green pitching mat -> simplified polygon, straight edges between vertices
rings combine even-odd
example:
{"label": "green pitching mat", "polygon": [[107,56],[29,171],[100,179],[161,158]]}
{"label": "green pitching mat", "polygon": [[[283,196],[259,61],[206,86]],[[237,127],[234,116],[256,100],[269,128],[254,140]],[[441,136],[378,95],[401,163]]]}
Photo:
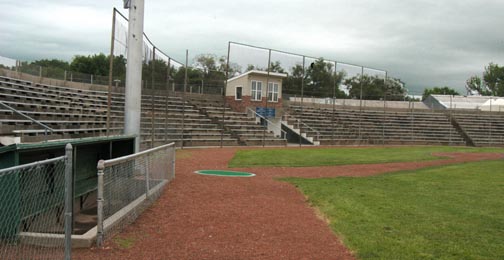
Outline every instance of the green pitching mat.
{"label": "green pitching mat", "polygon": [[233,171],[217,170],[198,170],[200,171],[195,171],[195,173],[203,175],[223,176],[226,177],[251,177],[255,176],[255,174],[244,172]]}

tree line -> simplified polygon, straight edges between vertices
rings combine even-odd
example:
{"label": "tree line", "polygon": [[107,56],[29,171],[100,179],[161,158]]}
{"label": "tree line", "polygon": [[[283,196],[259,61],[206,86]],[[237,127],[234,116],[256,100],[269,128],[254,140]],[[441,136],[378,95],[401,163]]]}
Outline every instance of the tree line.
{"label": "tree line", "polygon": [[[386,78],[370,75],[357,75],[349,78],[344,71],[334,72],[333,63],[326,62],[323,58],[319,58],[305,68],[298,64],[286,69],[279,60],[271,62],[269,67],[270,72],[284,73],[288,75],[283,82],[283,93],[293,95],[301,95],[325,98],[329,97],[342,98],[361,98],[371,100],[385,99],[390,100],[410,100],[405,87],[405,83],[396,78]],[[238,64],[230,63],[228,73],[226,73],[227,61],[225,56],[219,56],[212,54],[200,54],[195,57],[192,64],[187,69],[188,86],[204,86],[208,88],[222,89],[227,76],[231,77],[250,70],[267,70],[268,68],[257,68],[250,64],[243,70]],[[56,59],[43,59],[30,62],[22,62],[20,66],[40,66],[45,68],[43,76],[50,77],[61,76],[62,71],[70,71],[80,73],[105,76],[109,74],[109,56],[102,53],[87,56],[77,55],[69,62]],[[156,59],[145,61],[142,68],[144,87],[163,89],[172,84],[183,85],[185,80],[186,68],[180,64],[168,64],[166,60]],[[504,96],[504,68],[491,62],[485,69],[482,77],[475,75],[466,80],[466,88],[472,94]],[[113,57],[113,79],[124,83],[126,74],[126,58],[122,55]],[[460,95],[451,86],[424,88],[423,99],[432,94]],[[341,90],[344,86],[348,91]]]}
{"label": "tree line", "polygon": [[[368,75],[348,77],[344,71],[334,73],[332,64],[320,57],[304,69],[299,64],[289,68],[284,68],[280,61],[271,62],[269,71],[288,74],[283,83],[283,93],[293,95],[302,95],[325,98],[331,97],[340,98],[360,98],[362,89],[362,98],[369,99],[403,100],[408,99],[404,84],[400,79],[390,78],[386,79]],[[230,63],[228,73],[226,73],[227,62],[226,57],[212,54],[200,54],[195,57],[192,64],[187,69],[187,86],[202,86],[216,89],[215,93],[220,93],[220,89],[224,87],[226,76],[231,77],[252,70],[268,70],[263,68],[256,68],[252,65],[248,65],[244,71],[238,64]],[[56,59],[44,59],[31,62],[23,62],[22,66],[41,66],[45,68],[44,76],[49,77],[60,75],[62,71],[70,71],[80,73],[104,76],[109,76],[109,56],[101,53],[87,56],[77,55],[69,62]],[[162,89],[169,87],[173,84],[180,86],[184,84],[186,73],[186,68],[180,64],[168,64],[166,60],[157,59],[144,61],[142,68],[142,75],[144,87]],[[113,56],[113,80],[124,82],[126,74],[126,58],[122,56]],[[347,92],[342,90],[343,85],[347,88]]]}

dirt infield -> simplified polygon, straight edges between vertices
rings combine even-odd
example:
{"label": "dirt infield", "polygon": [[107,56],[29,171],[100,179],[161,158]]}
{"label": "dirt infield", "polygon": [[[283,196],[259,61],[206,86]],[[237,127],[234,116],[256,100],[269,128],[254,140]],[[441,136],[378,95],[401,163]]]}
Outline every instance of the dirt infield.
{"label": "dirt infield", "polygon": [[386,172],[465,162],[504,158],[502,154],[469,154],[461,153],[441,154],[451,158],[436,161],[319,167],[290,168],[286,167],[264,168],[233,168],[233,170],[252,172],[258,176],[247,178],[229,178],[194,174],[194,170],[209,169],[226,169],[228,162],[239,148],[185,149],[185,156],[178,156],[176,168],[176,178],[156,203],[139,217],[136,222],[115,238],[106,242],[105,249],[86,249],[74,250],[74,259],[242,259],[353,259],[352,253],[345,247],[322,219],[318,217],[306,202],[304,196],[291,185],[273,178],[291,176],[311,178],[341,176],[368,176]]}

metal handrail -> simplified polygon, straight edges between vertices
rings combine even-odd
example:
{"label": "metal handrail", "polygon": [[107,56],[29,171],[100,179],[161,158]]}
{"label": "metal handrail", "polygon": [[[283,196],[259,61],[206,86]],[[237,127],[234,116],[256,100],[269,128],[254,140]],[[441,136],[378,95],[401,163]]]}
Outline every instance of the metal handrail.
{"label": "metal handrail", "polygon": [[[320,138],[320,132],[316,130],[300,120],[301,119],[296,119],[295,117],[286,112],[284,112],[284,116],[291,117],[295,119],[296,120],[297,120],[298,124],[300,123],[302,124],[311,130],[315,132],[316,132],[317,136],[317,140],[321,139]],[[285,121],[287,121],[286,119]],[[298,126],[299,128],[299,125]]]}
{"label": "metal handrail", "polygon": [[6,108],[23,117],[37,124],[42,127],[46,130],[45,133],[47,136],[47,130],[51,131],[49,132],[54,132],[54,129],[50,128],[50,127],[27,115],[11,107],[4,103],[5,102],[0,101],[0,105],[1,105]]}
{"label": "metal handrail", "polygon": [[59,156],[61,157],[57,157],[40,161],[38,161],[30,163],[20,165],[7,168],[3,169],[0,169],[0,176],[6,172],[20,170],[27,168],[33,167],[45,164],[47,164],[58,161],[63,160],[67,157],[65,156]]}
{"label": "metal handrail", "polygon": [[116,165],[120,163],[140,156],[146,154],[152,153],[165,148],[174,146],[176,144],[173,142],[168,144],[167,144],[150,149],[140,152],[113,159],[105,160],[98,162],[103,164],[103,167],[106,167]]}
{"label": "metal handrail", "polygon": [[286,138],[287,132],[281,129],[281,124],[276,124],[269,120],[263,116],[257,113],[257,112],[250,108],[247,108],[248,111],[250,111],[258,117],[262,118],[263,119],[267,122],[273,125],[276,125],[280,130],[283,135],[283,139],[285,140]]}

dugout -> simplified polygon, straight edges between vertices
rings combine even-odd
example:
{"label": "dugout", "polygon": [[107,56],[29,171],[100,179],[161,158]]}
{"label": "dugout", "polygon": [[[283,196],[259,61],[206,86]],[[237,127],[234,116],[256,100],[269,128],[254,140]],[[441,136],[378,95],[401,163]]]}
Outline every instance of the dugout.
{"label": "dugout", "polygon": [[[83,204],[90,194],[96,191],[97,187],[97,162],[101,159],[111,159],[135,153],[134,152],[134,140],[135,136],[115,136],[111,137],[96,137],[76,139],[61,140],[36,143],[23,143],[0,147],[0,169],[53,158],[65,155],[65,147],[69,142],[73,147],[73,171],[74,213],[77,213],[81,209]],[[6,234],[5,230],[11,230],[13,235],[18,232],[12,228],[12,223],[17,223],[22,227],[26,221],[30,221],[45,209],[38,209],[34,212],[23,210],[20,202],[22,191],[22,187],[12,187],[12,183],[22,183],[22,179],[31,177],[19,174],[8,178],[0,177],[0,197],[8,197],[9,200],[0,201],[0,212],[4,211],[3,218],[16,218],[11,220],[3,219],[0,223],[0,233]],[[8,196],[3,196],[1,193],[9,190]],[[61,205],[45,205],[44,207],[55,207]],[[49,196],[46,194],[41,194],[38,196]],[[12,178],[18,178],[14,181]]]}

